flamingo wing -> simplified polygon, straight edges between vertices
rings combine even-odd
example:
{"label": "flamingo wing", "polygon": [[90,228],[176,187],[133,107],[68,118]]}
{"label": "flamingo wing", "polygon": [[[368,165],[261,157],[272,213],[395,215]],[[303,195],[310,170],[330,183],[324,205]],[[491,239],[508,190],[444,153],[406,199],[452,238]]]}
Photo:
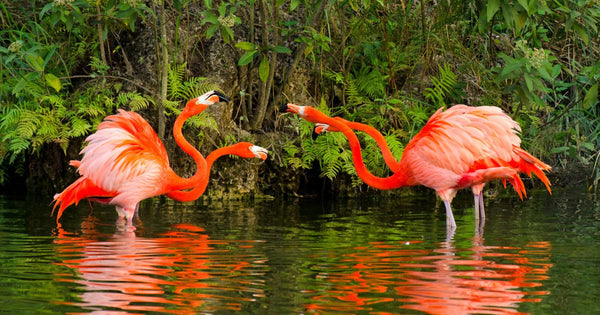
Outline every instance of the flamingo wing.
{"label": "flamingo wing", "polygon": [[[520,146],[520,139],[518,135],[520,129],[518,124],[496,107],[485,106],[477,107],[471,107],[463,105],[456,105],[445,111],[438,110],[429,120],[423,129],[410,141],[405,150],[403,159],[407,158],[408,165],[412,165],[411,173],[416,181],[434,189],[442,189],[454,187],[463,175],[485,168],[494,167],[508,167],[506,162],[519,157],[513,153],[513,146]],[[431,176],[433,171],[438,176]]]}
{"label": "flamingo wing", "polygon": [[97,185],[104,190],[118,192],[129,183],[142,177],[156,178],[165,170],[170,169],[167,153],[162,143],[150,125],[137,113],[120,110],[118,114],[109,116],[98,126],[97,132],[91,135],[86,139],[89,143],[81,152],[83,156],[78,168],[79,173]]}

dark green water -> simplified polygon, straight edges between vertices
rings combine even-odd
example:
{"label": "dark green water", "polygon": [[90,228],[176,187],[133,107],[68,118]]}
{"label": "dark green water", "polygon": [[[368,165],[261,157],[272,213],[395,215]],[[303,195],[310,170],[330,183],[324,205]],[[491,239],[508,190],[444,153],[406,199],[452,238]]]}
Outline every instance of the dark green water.
{"label": "dark green water", "polygon": [[486,201],[487,218],[482,233],[475,230],[471,194],[461,193],[453,203],[458,227],[454,235],[447,236],[443,205],[436,205],[434,194],[403,199],[331,201],[302,200],[268,201],[253,203],[213,203],[208,205],[162,204],[158,201],[144,202],[140,208],[140,219],[134,232],[121,231],[115,223],[116,213],[112,207],[95,204],[92,212],[87,202],[66,211],[59,227],[49,215],[49,202],[20,201],[0,196],[0,311],[12,313],[87,313],[92,312],[155,313],[226,313],[238,311],[260,314],[343,313],[403,314],[420,313],[457,314],[472,313],[599,314],[600,307],[600,207],[583,188],[555,189],[552,197],[542,191],[530,191],[531,198],[522,202],[512,193]]}

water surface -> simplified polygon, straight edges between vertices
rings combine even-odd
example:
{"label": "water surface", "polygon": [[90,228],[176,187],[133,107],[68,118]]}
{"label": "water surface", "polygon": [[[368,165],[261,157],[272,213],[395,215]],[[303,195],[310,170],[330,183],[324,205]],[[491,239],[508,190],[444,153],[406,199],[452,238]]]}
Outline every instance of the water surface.
{"label": "water surface", "polygon": [[413,314],[485,313],[489,314],[540,313],[600,313],[597,297],[600,292],[600,207],[583,188],[555,189],[552,196],[543,191],[530,191],[531,198],[522,202],[512,193],[486,199],[487,218],[484,226],[475,228],[471,194],[461,193],[453,204],[458,227],[454,234],[447,234],[443,204],[436,204],[434,194],[405,198],[332,201],[306,200],[279,200],[248,203],[172,204],[153,200],[142,203],[136,231],[129,231],[116,224],[116,213],[111,206],[83,203],[66,211],[58,226],[50,216],[48,203],[0,197],[0,309],[16,313],[88,313],[93,312],[222,313],[237,312],[265,314],[336,313]]}

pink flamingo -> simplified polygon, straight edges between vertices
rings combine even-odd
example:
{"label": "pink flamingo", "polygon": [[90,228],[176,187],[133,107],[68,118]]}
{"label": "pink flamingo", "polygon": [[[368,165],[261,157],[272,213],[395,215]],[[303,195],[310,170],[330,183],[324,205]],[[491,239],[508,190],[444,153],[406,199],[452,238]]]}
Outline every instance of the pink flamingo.
{"label": "pink flamingo", "polygon": [[[448,227],[456,227],[450,204],[459,189],[471,187],[474,191],[476,204],[481,205],[481,191],[486,182],[496,179],[509,180],[520,195],[526,192],[517,172],[533,173],[540,178],[550,192],[550,183],[542,170],[550,170],[550,167],[520,148],[520,139],[517,134],[521,127],[499,108],[490,106],[472,107],[464,105],[456,105],[445,111],[439,110],[431,116],[426,125],[407,145],[399,162],[395,161],[388,148],[382,152],[386,161],[395,173],[387,178],[375,177],[366,168],[362,160],[360,144],[355,134],[345,121],[329,117],[316,109],[311,107],[288,104],[288,111],[296,114],[311,122],[326,124],[345,135],[350,143],[353,155],[353,161],[359,177],[368,185],[380,189],[392,189],[406,186],[421,185],[434,189],[445,204]],[[374,135],[373,130],[353,123],[351,127]],[[376,135],[375,139],[382,148],[386,148],[385,139]]]}
{"label": "pink flamingo", "polygon": [[207,173],[207,164],[201,153],[196,150],[183,136],[182,129],[184,122],[191,117],[200,113],[214,103],[228,100],[221,92],[210,91],[197,98],[190,100],[177,118],[173,129],[174,139],[181,148],[193,158],[197,166],[197,172],[190,178],[180,178],[170,167],[167,153],[162,143],[150,125],[138,114],[121,110],[118,114],[109,116],[98,126],[98,130],[86,139],[89,143],[81,152],[83,156],[81,162],[73,162],[82,176],[60,193],[54,196],[55,204],[53,210],[58,206],[57,223],[66,207],[74,203],[76,204],[82,199],[87,198],[98,201],[106,197],[106,203],[114,205],[120,218],[126,218],[128,225],[132,225],[132,219],[140,200],[178,190],[188,189],[198,184]]}

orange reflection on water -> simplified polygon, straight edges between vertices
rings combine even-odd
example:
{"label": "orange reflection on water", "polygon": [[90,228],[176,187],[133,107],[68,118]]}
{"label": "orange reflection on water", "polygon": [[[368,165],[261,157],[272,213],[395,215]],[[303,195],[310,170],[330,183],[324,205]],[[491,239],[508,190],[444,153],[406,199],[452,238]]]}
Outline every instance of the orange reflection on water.
{"label": "orange reflection on water", "polygon": [[519,304],[523,302],[540,302],[540,296],[548,295],[549,291],[530,289],[541,286],[540,282],[548,278],[547,274],[550,267],[550,242],[529,242],[521,248],[515,247],[485,246],[483,237],[477,236],[472,239],[471,247],[463,249],[456,249],[452,241],[439,243],[436,249],[412,249],[419,246],[418,242],[396,243],[392,244],[375,242],[363,247],[354,247],[340,257],[328,257],[336,262],[314,268],[320,271],[316,279],[325,282],[320,286],[328,289],[307,292],[311,298],[311,302],[306,305],[307,310],[316,313],[335,311],[350,312],[365,312],[387,314],[391,308],[400,313],[405,309],[416,310],[431,314],[464,314],[475,313],[498,314],[517,314]]}
{"label": "orange reflection on water", "polygon": [[57,275],[61,281],[73,282],[81,285],[80,301],[71,304],[92,310],[182,313],[209,312],[224,310],[240,310],[242,303],[264,296],[263,282],[252,279],[260,278],[265,271],[265,257],[252,251],[254,241],[229,241],[211,240],[201,227],[185,224],[174,225],[170,231],[155,238],[137,237],[134,231],[124,231],[111,235],[101,235],[96,231],[94,218],[90,217],[82,222],[82,236],[71,235],[58,226],[55,240],[58,256],[63,260],[58,264],[72,268],[74,275]]}

